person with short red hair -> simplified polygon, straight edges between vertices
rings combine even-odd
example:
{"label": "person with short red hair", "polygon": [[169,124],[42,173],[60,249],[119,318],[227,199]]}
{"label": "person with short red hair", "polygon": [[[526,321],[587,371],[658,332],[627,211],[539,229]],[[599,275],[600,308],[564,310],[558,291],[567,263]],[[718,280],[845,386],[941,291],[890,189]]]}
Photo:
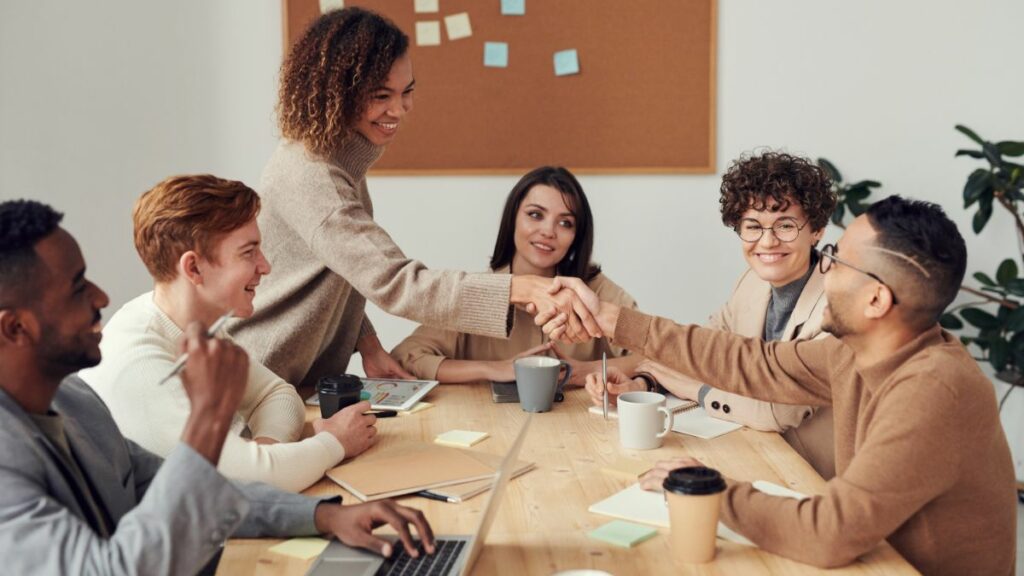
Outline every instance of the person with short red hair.
{"label": "person with short red hair", "polygon": [[[261,249],[261,238],[256,218],[260,210],[260,197],[245,184],[205,174],[169,177],[141,196],[133,209],[135,247],[155,282],[154,290],[131,300],[115,314],[103,329],[103,363],[80,374],[102,396],[123,434],[158,455],[165,456],[175,447],[190,413],[190,403],[178,376],[160,385],[160,381],[170,373],[179,353],[178,344],[184,328],[196,320],[209,327],[228,311],[238,318],[251,317],[256,288],[271,268]],[[234,418],[218,468],[229,478],[263,482],[297,492],[314,483],[346,457],[354,457],[375,442],[374,416],[362,415],[370,406],[365,402],[348,407],[331,418],[314,422],[315,436],[299,441],[304,421],[304,406],[294,387],[254,360],[250,365],[247,391]]]}

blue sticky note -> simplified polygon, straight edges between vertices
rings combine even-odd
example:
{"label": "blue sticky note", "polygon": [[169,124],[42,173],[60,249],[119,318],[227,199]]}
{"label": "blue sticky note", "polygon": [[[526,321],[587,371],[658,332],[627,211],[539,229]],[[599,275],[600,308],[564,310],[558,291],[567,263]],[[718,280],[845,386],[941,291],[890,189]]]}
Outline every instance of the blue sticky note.
{"label": "blue sticky note", "polygon": [[562,76],[576,74],[580,72],[578,56],[576,49],[558,51],[554,55],[554,70],[556,76]]}
{"label": "blue sticky note", "polygon": [[507,68],[508,64],[508,44],[504,42],[485,42],[484,47],[484,66],[491,67]]}
{"label": "blue sticky note", "polygon": [[525,0],[501,0],[501,15],[525,15]]}

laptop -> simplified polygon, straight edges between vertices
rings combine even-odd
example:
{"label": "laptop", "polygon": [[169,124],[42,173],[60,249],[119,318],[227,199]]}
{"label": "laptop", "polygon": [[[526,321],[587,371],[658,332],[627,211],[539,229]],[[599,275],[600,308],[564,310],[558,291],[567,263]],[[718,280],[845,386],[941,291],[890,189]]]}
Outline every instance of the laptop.
{"label": "laptop", "polygon": [[384,536],[394,544],[391,558],[385,559],[373,553],[360,549],[351,548],[334,539],[307,572],[307,576],[325,576],[329,575],[352,576],[414,575],[463,576],[468,574],[481,553],[486,538],[496,516],[506,487],[514,472],[519,454],[532,419],[532,414],[528,414],[514,442],[504,458],[495,476],[487,504],[476,531],[472,536],[435,536],[435,554],[427,555],[421,547],[420,559],[410,557],[396,536]]}

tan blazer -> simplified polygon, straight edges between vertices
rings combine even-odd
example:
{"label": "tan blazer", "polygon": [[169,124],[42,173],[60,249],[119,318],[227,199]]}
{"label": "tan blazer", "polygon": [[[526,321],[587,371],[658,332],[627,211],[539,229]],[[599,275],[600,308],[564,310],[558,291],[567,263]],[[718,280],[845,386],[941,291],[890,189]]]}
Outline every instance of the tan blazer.
{"label": "tan blazer", "polygon": [[[832,408],[791,405],[766,402],[711,388],[703,398],[704,409],[713,417],[742,424],[756,430],[777,432],[827,480],[835,475]],[[728,302],[709,318],[708,327],[751,337],[763,338],[766,317],[771,295],[771,285],[748,269],[740,278]],[[781,341],[808,340],[827,335],[821,331],[822,316],[826,302],[823,285],[823,276],[816,266],[800,296],[786,326]],[[690,380],[680,374],[658,365],[658,372],[667,372],[680,379]]]}
{"label": "tan blazer", "polygon": [[[392,351],[392,355],[405,369],[421,379],[435,379],[439,365],[446,359],[489,361],[509,360],[524,351],[545,343],[547,338],[528,313],[517,308],[512,332],[507,339],[502,339],[422,326],[418,328]],[[610,356],[622,356],[627,353],[624,349],[606,344],[608,339],[599,339],[573,345],[561,345],[560,349],[568,356],[577,360],[586,361],[600,359],[603,350]],[[628,293],[602,274],[598,274],[587,284],[603,301],[614,303],[622,307],[636,309],[636,303]],[[508,274],[508,267],[493,272],[497,274]]]}

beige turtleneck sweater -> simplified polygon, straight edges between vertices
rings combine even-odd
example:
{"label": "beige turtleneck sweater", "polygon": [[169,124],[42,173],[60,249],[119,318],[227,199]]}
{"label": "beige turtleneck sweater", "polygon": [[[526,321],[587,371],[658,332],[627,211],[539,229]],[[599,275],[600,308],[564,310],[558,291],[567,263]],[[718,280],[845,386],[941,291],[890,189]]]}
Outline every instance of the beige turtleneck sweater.
{"label": "beige turtleneck sweater", "polygon": [[695,379],[714,382],[722,389],[769,401],[834,407],[836,474],[823,494],[800,501],[761,494],[747,482],[729,482],[722,506],[722,521],[768,551],[821,567],[846,565],[885,539],[923,574],[953,576],[966,574],[1011,575],[1015,568],[1016,497],[1014,471],[1007,442],[999,420],[993,387],[957,338],[934,326],[874,366],[857,368],[852,350],[835,337],[799,342],[767,342],[694,326],[683,326],[623,308],[612,342],[661,362]]}
{"label": "beige turtleneck sweater", "polygon": [[365,180],[366,171],[384,151],[356,133],[335,158],[328,159],[309,154],[301,143],[282,140],[263,172],[260,191],[263,207],[258,219],[263,237],[264,251],[273,268],[257,290],[254,316],[229,326],[229,331],[254,359],[295,385],[312,386],[321,376],[344,373],[359,337],[374,332],[364,312],[367,298],[387,312],[427,325],[502,338],[507,337],[511,318],[509,305],[511,276],[428,270],[424,264],[408,258],[373,218],[373,211]]}

